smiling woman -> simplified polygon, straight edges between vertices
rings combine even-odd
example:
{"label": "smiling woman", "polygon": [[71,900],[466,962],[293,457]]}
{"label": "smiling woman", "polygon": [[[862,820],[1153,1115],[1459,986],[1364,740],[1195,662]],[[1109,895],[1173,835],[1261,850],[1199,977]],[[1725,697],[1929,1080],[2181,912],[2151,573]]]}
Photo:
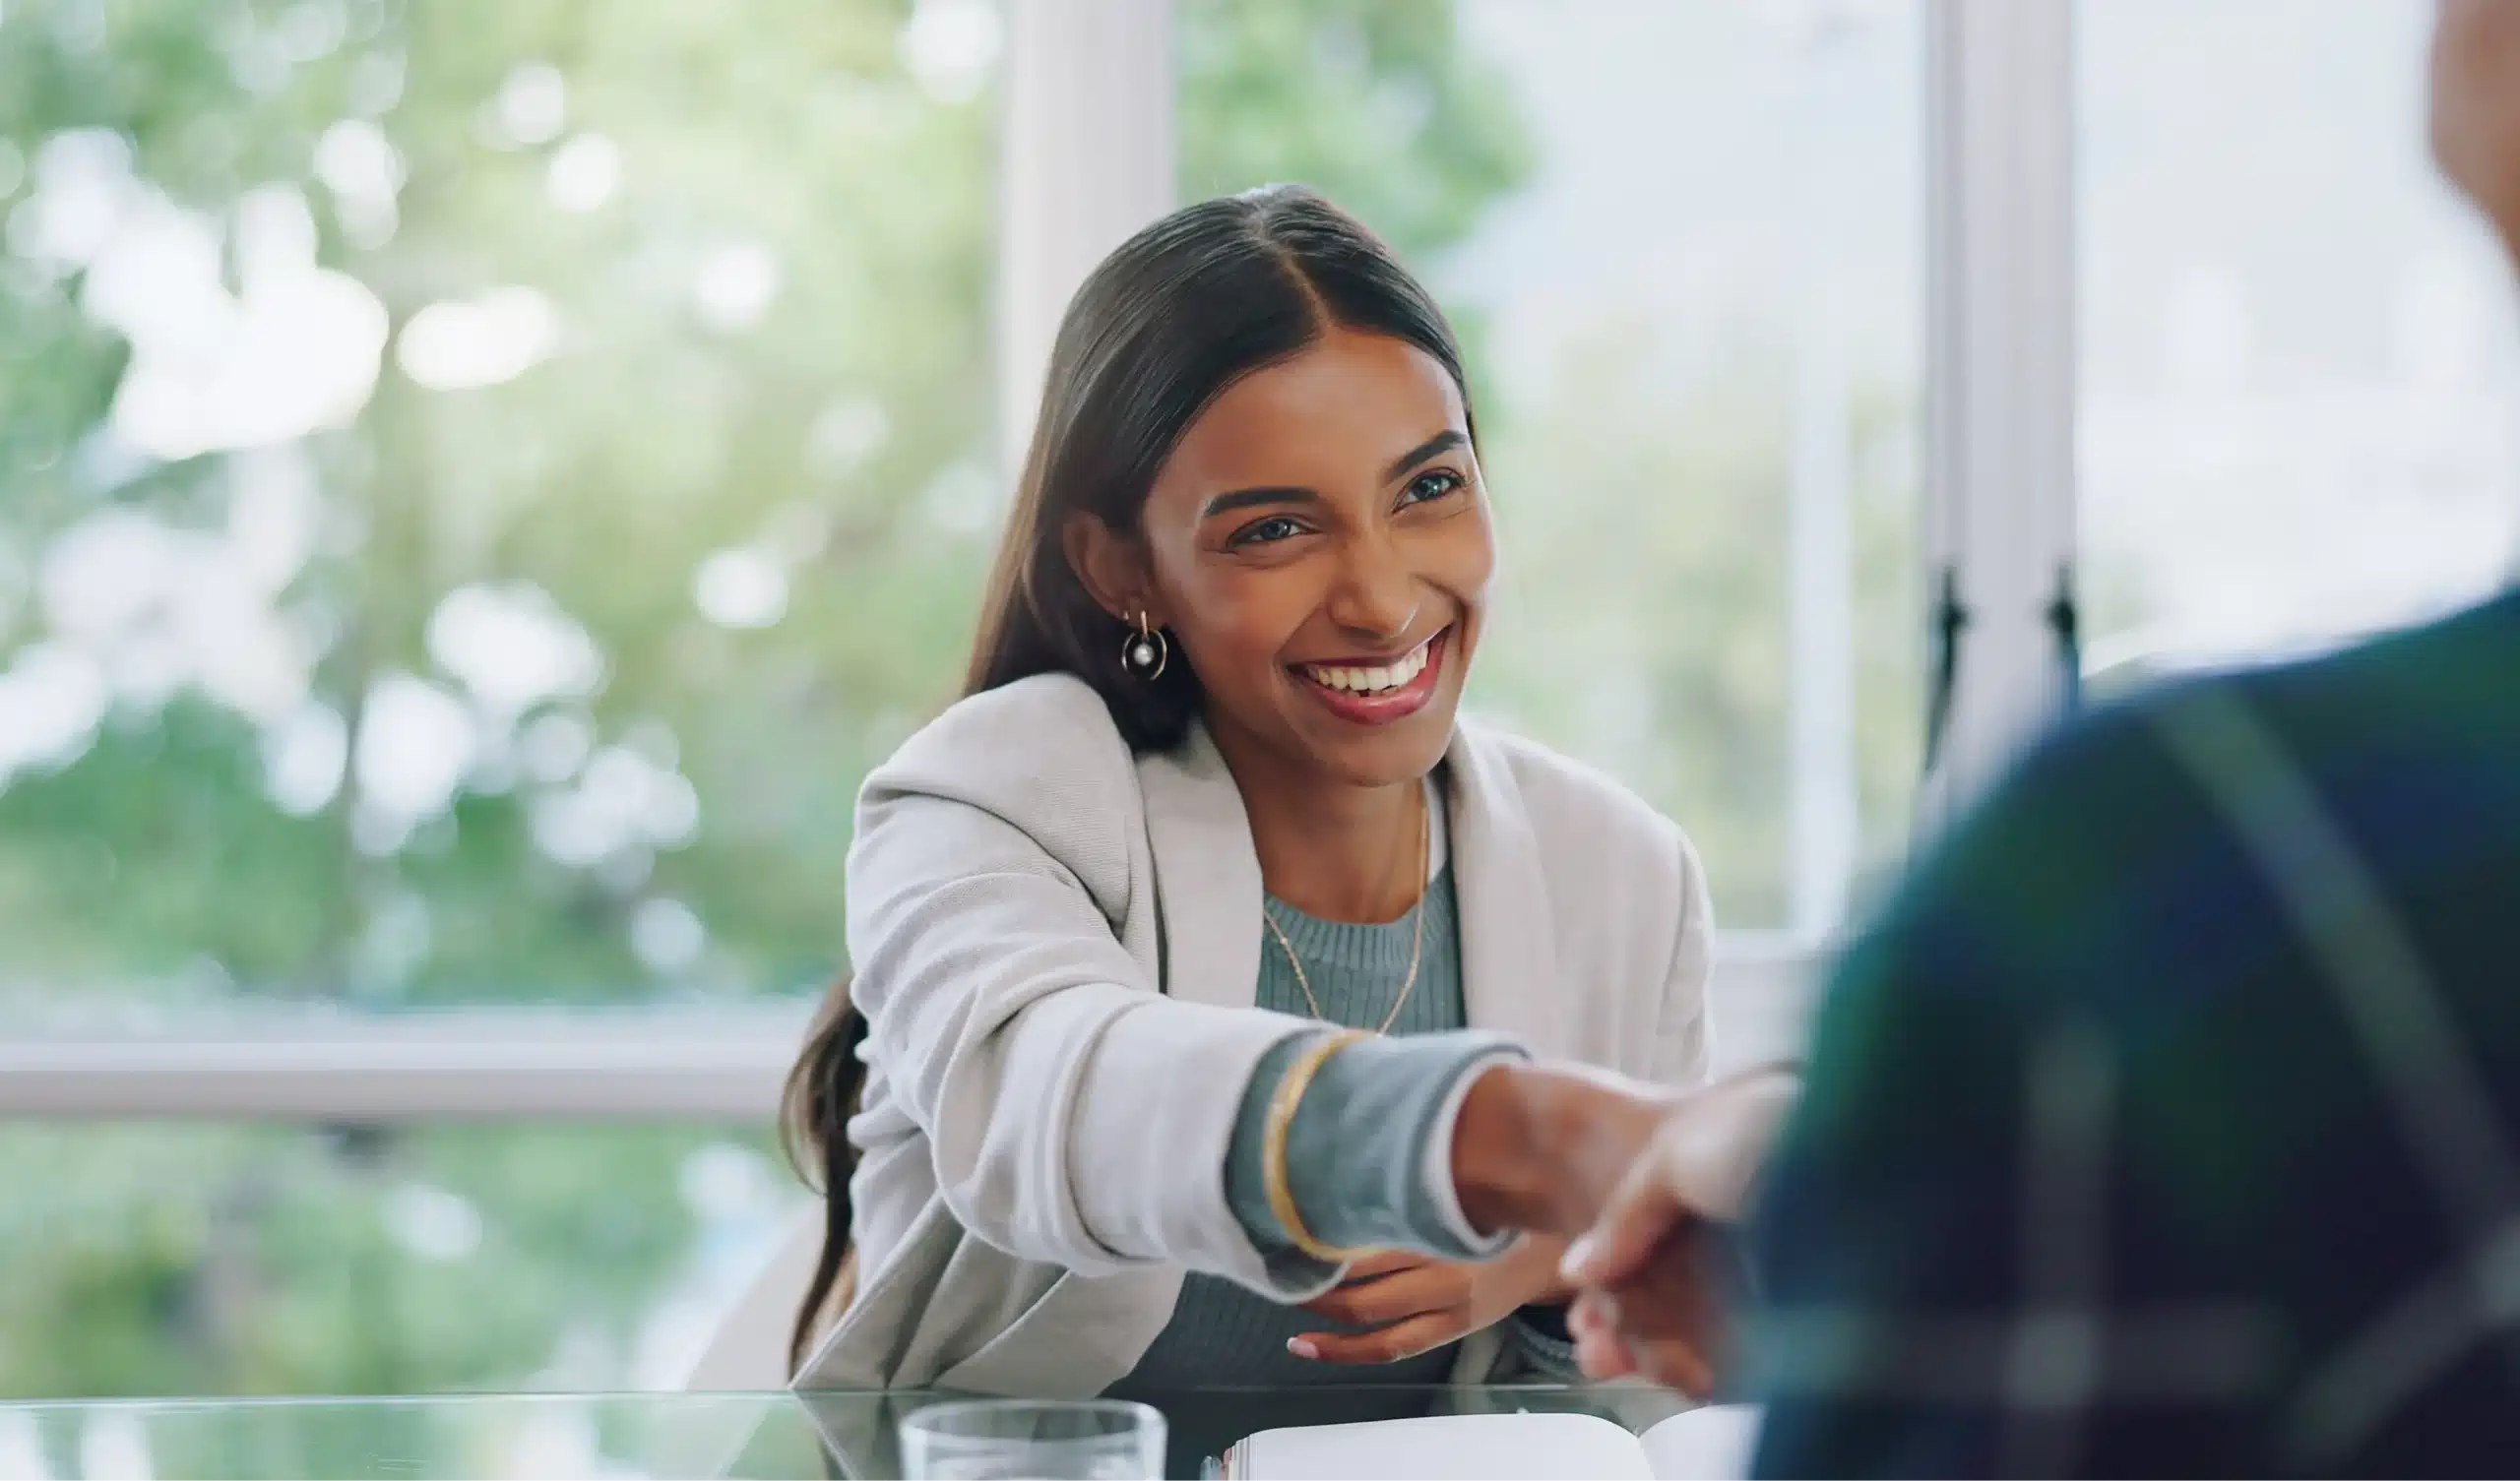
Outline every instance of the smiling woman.
{"label": "smiling woman", "polygon": [[[1709,904],[1696,856],[1676,827],[1599,775],[1459,717],[1497,558],[1461,351],[1434,301],[1378,238],[1311,191],[1274,187],[1179,210],[1122,245],[1081,287],[1056,337],[1040,417],[990,587],[966,696],[867,780],[848,875],[849,945],[859,975],[835,998],[791,1080],[790,1124],[817,1155],[830,1203],[824,1265],[798,1325],[799,1380],[816,1386],[932,1386],[1053,1396],[1230,1384],[1380,1383],[1562,1361],[1549,1330],[1558,1248],[1459,1206],[1454,1127],[1474,1119],[1545,1148],[1566,1105],[1644,1134],[1637,1095],[1523,1066],[1534,1051],[1675,1087],[1703,1075]],[[1557,1161],[1570,1177],[1606,1179],[1616,1167]],[[837,1279],[852,1244],[866,1284]]]}
{"label": "smiling woman", "polygon": [[1496,558],[1454,349],[1430,335],[1434,347],[1333,324],[1300,356],[1254,371],[1225,390],[1179,441],[1149,493],[1138,531],[1125,535],[1095,520],[1070,525],[1069,553],[1102,606],[1140,611],[1173,631],[1208,683],[1212,730],[1238,776],[1271,763],[1320,762],[1352,782],[1370,785],[1424,775],[1450,729]]}

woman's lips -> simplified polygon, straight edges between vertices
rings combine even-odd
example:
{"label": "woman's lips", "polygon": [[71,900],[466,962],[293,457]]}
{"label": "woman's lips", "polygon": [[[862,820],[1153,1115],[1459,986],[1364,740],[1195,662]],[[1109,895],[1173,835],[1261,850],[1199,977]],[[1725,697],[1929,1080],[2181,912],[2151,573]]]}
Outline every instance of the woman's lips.
{"label": "woman's lips", "polygon": [[1443,654],[1451,628],[1447,627],[1402,657],[1382,664],[1291,664],[1302,690],[1338,717],[1363,726],[1385,725],[1418,711],[1431,700],[1440,678]]}

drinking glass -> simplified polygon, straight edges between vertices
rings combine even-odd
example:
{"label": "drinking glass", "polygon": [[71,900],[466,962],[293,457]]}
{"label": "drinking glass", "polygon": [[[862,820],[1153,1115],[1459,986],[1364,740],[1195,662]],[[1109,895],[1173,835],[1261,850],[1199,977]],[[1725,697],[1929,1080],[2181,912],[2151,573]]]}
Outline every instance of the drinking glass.
{"label": "drinking glass", "polygon": [[900,1423],[900,1447],[906,1477],[917,1481],[1160,1481],[1166,1453],[1166,1425],[1160,1412],[1144,1404],[1119,1401],[978,1400],[941,1404],[918,1410]]}

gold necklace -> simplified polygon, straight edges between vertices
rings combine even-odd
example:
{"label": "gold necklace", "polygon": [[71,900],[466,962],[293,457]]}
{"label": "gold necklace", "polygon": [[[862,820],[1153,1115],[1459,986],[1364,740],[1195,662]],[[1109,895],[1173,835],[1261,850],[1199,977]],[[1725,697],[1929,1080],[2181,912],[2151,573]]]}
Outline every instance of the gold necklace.
{"label": "gold necklace", "polygon": [[[1422,887],[1412,913],[1414,918],[1412,956],[1404,983],[1383,1022],[1373,1032],[1387,1034],[1408,1001],[1419,972],[1426,899],[1423,882],[1430,850],[1431,813],[1426,810],[1421,789],[1421,825],[1416,874]],[[1264,897],[1264,920],[1290,963],[1314,1018],[1329,1021],[1310,986],[1302,962]]]}

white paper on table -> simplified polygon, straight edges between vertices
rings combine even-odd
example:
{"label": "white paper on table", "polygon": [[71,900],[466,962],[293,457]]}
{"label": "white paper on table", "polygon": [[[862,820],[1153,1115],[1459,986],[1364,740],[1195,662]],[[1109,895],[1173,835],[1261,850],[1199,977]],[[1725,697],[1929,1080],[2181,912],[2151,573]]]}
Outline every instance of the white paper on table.
{"label": "white paper on table", "polygon": [[1380,1481],[1483,1481],[1487,1478],[1527,1478],[1532,1481],[1735,1481],[1746,1474],[1757,1424],[1757,1411],[1745,1405],[1689,1410],[1651,1428],[1641,1438],[1598,1416],[1557,1413],[1450,1415],[1344,1425],[1276,1429],[1249,1437],[1226,1455],[1222,1474],[1237,1481],[1324,1481],[1337,1477],[1373,1477]]}
{"label": "white paper on table", "polygon": [[1688,1410],[1655,1425],[1638,1438],[1654,1476],[1660,1481],[1740,1481],[1748,1475],[1756,1443],[1761,1411],[1750,1405],[1721,1405]]}

